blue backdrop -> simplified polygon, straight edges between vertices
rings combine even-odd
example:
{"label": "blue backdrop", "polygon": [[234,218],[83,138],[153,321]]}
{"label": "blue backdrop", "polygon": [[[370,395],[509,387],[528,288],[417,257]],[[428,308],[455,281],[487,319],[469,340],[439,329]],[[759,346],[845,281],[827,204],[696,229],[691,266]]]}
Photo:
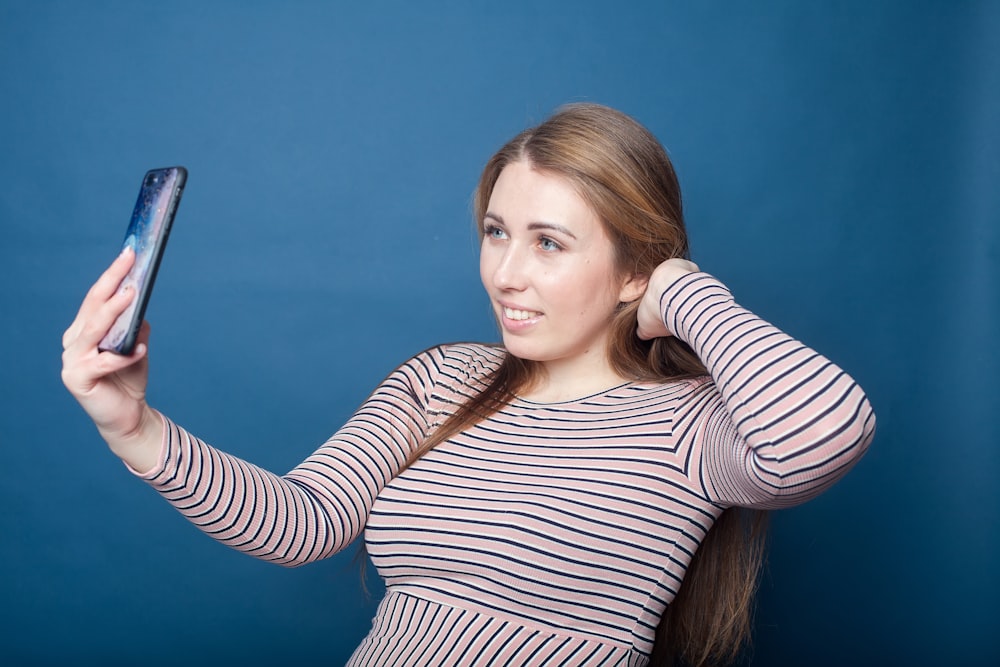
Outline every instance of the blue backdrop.
{"label": "blue backdrop", "polygon": [[567,101],[593,100],[621,108],[651,127],[672,153],[684,188],[695,261],[727,283],[741,302],[841,363],[868,390],[880,419],[874,447],[854,472],[821,499],[774,516],[771,556],[759,610],[755,665],[935,664],[996,665],[1000,659],[998,356],[998,223],[1000,219],[1000,2],[529,2],[68,2],[0,0],[0,448],[0,662],[7,664],[342,664],[367,629],[379,591],[366,601],[351,552],[295,571],[269,566],[219,546],[196,531],[114,459],[59,381],[60,337],[87,288],[116,252],[144,170],[183,163],[192,174],[148,316],[153,325],[151,403],[209,441],[277,472],[288,470],[337,428],[389,369],[434,342],[497,338],[479,281],[469,199],[482,164],[503,141]]}

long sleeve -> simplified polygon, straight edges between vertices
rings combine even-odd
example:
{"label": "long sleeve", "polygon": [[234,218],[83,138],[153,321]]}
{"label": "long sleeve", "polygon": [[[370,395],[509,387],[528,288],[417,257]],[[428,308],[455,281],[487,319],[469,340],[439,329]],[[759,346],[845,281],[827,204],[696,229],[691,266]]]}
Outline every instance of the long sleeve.
{"label": "long sleeve", "polygon": [[706,273],[692,273],[674,282],[661,297],[661,311],[668,328],[693,348],[714,380],[693,393],[682,410],[681,420],[689,423],[688,435],[701,453],[701,482],[708,497],[720,503],[774,509],[802,502],[822,492],[848,471],[868,447],[874,434],[875,416],[864,393],[851,376],[824,357],[735,303],[726,287]]}
{"label": "long sleeve", "polygon": [[388,376],[344,426],[306,460],[282,477],[211,447],[167,419],[160,466],[141,476],[198,527],[216,540],[255,557],[292,567],[323,558],[343,549],[362,532],[376,495],[398,472],[428,430],[428,407],[441,350],[430,350],[415,357]]}

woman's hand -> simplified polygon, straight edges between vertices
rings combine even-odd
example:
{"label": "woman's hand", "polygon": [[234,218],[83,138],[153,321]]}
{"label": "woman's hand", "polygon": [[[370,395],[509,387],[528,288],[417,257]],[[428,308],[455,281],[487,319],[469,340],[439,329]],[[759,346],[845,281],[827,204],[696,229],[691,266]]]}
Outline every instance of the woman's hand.
{"label": "woman's hand", "polygon": [[662,318],[660,299],[666,289],[682,276],[686,274],[699,271],[699,267],[692,262],[681,258],[671,258],[660,264],[651,275],[637,312],[638,326],[637,332],[639,337],[645,340],[674,335],[666,326]]}
{"label": "woman's hand", "polygon": [[148,356],[149,325],[143,322],[134,353],[128,356],[98,350],[97,346],[119,316],[136,297],[134,289],[128,288],[121,293],[116,292],[119,285],[135,261],[135,253],[127,248],[112,264],[91,288],[83,301],[75,319],[63,335],[62,378],[65,385],[95,423],[101,435],[108,443],[112,451],[140,472],[150,469],[156,464],[162,438],[162,421],[146,404],[145,397],[148,375]]}

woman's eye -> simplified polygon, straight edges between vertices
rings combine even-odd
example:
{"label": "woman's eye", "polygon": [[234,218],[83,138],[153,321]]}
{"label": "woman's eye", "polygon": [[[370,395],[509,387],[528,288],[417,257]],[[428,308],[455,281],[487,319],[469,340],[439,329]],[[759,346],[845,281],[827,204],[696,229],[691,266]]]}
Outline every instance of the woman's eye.
{"label": "woman's eye", "polygon": [[503,239],[505,235],[502,229],[496,226],[492,225],[486,225],[484,229],[484,236],[494,239]]}
{"label": "woman's eye", "polygon": [[541,249],[548,252],[556,251],[561,249],[561,246],[553,240],[546,237],[542,237],[539,242]]}

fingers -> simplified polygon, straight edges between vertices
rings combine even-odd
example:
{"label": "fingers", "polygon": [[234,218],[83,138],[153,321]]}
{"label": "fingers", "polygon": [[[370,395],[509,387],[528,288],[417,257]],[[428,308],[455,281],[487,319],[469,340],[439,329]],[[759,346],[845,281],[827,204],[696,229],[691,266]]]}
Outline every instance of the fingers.
{"label": "fingers", "polygon": [[114,324],[120,315],[129,308],[136,296],[135,289],[130,285],[113,294],[106,302],[92,304],[86,311],[82,310],[80,314],[64,335],[63,340],[64,349],[79,345],[86,347],[96,347]]}
{"label": "fingers", "polygon": [[658,300],[654,300],[652,294],[648,293],[646,294],[637,312],[637,325],[636,334],[642,340],[648,340],[672,335],[661,318]]}
{"label": "fingers", "polygon": [[97,350],[96,343],[84,346],[80,340],[87,336],[82,336],[64,350],[62,357],[63,364],[62,377],[65,385],[76,395],[84,394],[102,378],[125,369],[141,361],[147,356],[150,327],[148,323],[144,321],[137,338],[137,344],[132,354],[126,356],[114,352]]}
{"label": "fingers", "polygon": [[151,328],[147,320],[143,320],[137,336],[137,342],[133,356],[137,355],[141,356],[145,354],[148,348],[148,344],[151,332]]}
{"label": "fingers", "polygon": [[78,345],[73,345],[65,350],[62,355],[63,365],[61,377],[65,386],[78,399],[88,394],[103,378],[127,368],[141,361],[145,356],[147,349],[146,345],[138,346],[131,356],[124,356],[109,352],[98,351],[95,347],[83,349]]}
{"label": "fingers", "polygon": [[130,246],[126,246],[105,272],[101,276],[90,291],[103,301],[116,290],[121,281],[131,268],[135,260],[135,255],[134,251]]}
{"label": "fingers", "polygon": [[661,337],[668,337],[673,335],[666,327],[662,325],[658,327],[645,327],[641,325],[637,329],[637,336],[642,340],[650,340]]}
{"label": "fingers", "polygon": [[[119,315],[134,297],[125,290],[118,292],[118,288],[135,261],[134,251],[127,246],[89,290],[82,303],[73,321],[64,333],[62,341],[63,349],[67,348],[74,343],[97,311],[107,304],[112,297],[118,298],[121,309],[117,311]],[[107,326],[106,331],[117,316],[116,313]]]}
{"label": "fingers", "polygon": [[81,305],[81,312],[85,312],[88,307],[92,308],[106,302],[116,291],[136,260],[134,252],[130,247],[126,247],[98,279],[90,289]]}

